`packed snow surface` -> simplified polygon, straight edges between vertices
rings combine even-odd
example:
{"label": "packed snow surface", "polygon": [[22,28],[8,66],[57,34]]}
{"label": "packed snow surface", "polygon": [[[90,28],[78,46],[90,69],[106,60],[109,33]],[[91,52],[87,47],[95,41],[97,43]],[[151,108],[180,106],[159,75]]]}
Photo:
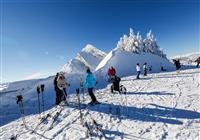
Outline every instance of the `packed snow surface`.
{"label": "packed snow surface", "polygon": [[[92,122],[92,117],[99,124],[101,125],[103,134],[102,139],[129,139],[134,140],[139,139],[144,140],[157,140],[166,139],[173,140],[177,139],[198,140],[200,139],[199,133],[200,129],[200,116],[199,87],[200,83],[199,79],[200,75],[200,69],[192,69],[188,70],[183,70],[180,74],[176,74],[176,72],[170,72],[149,74],[147,77],[142,77],[137,81],[134,76],[124,77],[121,82],[127,89],[127,95],[113,94],[110,93],[110,84],[105,88],[94,91],[97,98],[101,103],[97,105],[87,107],[82,109],[84,121],[87,121],[92,131],[92,138],[99,139],[100,135],[95,130],[94,124]],[[75,140],[91,139],[91,137],[86,137],[87,128],[81,125],[77,103],[77,98],[75,94],[69,96],[70,105],[61,107],[57,106],[45,111],[42,115],[49,113],[51,114],[48,119],[39,125],[39,114],[29,115],[25,117],[26,127],[23,125],[22,118],[16,120],[0,127],[0,139],[4,140],[13,137],[20,139],[38,140],[38,139]],[[90,100],[89,96],[85,92],[85,100],[83,100],[83,96],[81,93],[81,107],[85,106]],[[51,127],[53,117],[61,108],[62,110],[60,114]],[[25,115],[27,112],[27,107],[25,110]]]}

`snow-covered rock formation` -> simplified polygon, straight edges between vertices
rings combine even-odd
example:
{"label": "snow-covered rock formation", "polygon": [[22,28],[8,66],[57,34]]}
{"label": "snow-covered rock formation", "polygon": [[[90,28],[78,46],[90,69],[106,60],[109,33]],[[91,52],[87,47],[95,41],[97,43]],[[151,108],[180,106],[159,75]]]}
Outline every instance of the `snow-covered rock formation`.
{"label": "snow-covered rock formation", "polygon": [[68,74],[81,73],[85,73],[86,69],[89,68],[93,71],[99,63],[106,55],[106,53],[94,47],[93,45],[89,44],[82,49],[80,53],[77,53],[77,56],[73,59],[72,59],[63,66],[62,71]]}

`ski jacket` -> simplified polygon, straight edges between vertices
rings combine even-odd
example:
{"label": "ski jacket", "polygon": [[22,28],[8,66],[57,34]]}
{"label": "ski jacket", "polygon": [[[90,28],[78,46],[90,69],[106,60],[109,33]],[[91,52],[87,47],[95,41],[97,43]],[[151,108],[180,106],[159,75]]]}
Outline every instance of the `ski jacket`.
{"label": "ski jacket", "polygon": [[147,70],[147,65],[143,65],[143,70]]}
{"label": "ski jacket", "polygon": [[136,71],[139,72],[140,70],[140,66],[138,65],[136,65]]}
{"label": "ski jacket", "polygon": [[96,85],[96,81],[92,73],[88,73],[86,77],[86,79],[84,85],[86,88],[94,88]]}
{"label": "ski jacket", "polygon": [[110,67],[107,73],[109,76],[114,76],[116,74],[116,70],[114,68],[110,69]]}
{"label": "ski jacket", "polygon": [[62,90],[67,87],[69,86],[69,84],[65,82],[64,78],[62,78],[59,76],[58,75],[57,82],[57,87],[61,90]]}

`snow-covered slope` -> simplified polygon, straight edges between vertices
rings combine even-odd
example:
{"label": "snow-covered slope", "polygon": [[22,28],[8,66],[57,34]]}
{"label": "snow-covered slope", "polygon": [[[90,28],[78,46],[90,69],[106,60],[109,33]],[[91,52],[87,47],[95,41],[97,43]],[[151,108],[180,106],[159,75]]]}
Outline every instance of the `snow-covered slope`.
{"label": "snow-covered slope", "polygon": [[[18,110],[16,110],[17,106],[15,99],[17,95],[21,94],[24,96],[24,100],[26,105],[26,109],[28,110],[27,114],[34,114],[38,112],[38,102],[36,88],[38,85],[45,84],[45,90],[44,94],[45,104],[45,110],[49,109],[53,105],[55,104],[55,93],[53,83],[54,76],[45,79],[35,80],[30,80],[18,82],[11,83],[6,90],[0,94],[2,102],[0,107],[1,119],[0,126],[7,123],[20,117],[19,114],[17,115]],[[98,82],[96,89],[103,88],[108,84],[105,78],[106,72],[109,66],[113,65],[116,69],[119,76],[132,75],[136,74],[135,69],[135,65],[138,61],[141,65],[145,62],[152,66],[152,72],[159,72],[161,63],[168,70],[174,67],[168,61],[168,60],[159,56],[148,53],[140,54],[136,54],[116,49],[114,49],[105,57],[99,65],[94,73]],[[70,83],[71,87],[68,89],[70,94],[74,93],[76,88],[80,87],[80,82],[81,78],[85,80],[85,72],[84,68],[86,68],[86,63],[82,63],[77,59],[73,59],[73,62],[71,66],[71,73],[66,72],[65,76],[66,78],[66,82]],[[88,60],[96,60],[91,56],[92,58],[88,57],[91,55],[84,56],[85,52],[92,52],[92,49],[96,51],[95,56],[100,56],[100,59],[102,53],[98,53],[94,48],[90,47],[85,47],[81,53],[87,62],[89,66],[91,62]]]}
{"label": "snow-covered slope", "polygon": [[72,59],[63,66],[62,71],[68,74],[75,73],[85,73],[85,72],[88,67],[93,71],[99,63],[106,55],[106,53],[105,53],[100,50],[89,44],[85,46],[80,53],[78,53],[76,57],[73,59]]}
{"label": "snow-covered slope", "polygon": [[[55,94],[53,82],[54,78],[54,76],[50,76],[50,77],[44,79],[28,80],[15,82],[8,84],[1,84],[0,87],[1,92],[0,93],[1,100],[0,109],[0,125],[3,125],[20,117],[17,110],[18,106],[16,103],[16,96],[19,95],[23,95],[24,99],[24,103],[26,106],[27,114],[34,114],[38,112],[38,99],[36,89],[37,86],[43,84],[45,85],[44,99],[45,101],[45,110],[49,109],[51,106],[55,104]],[[76,88],[80,87],[80,80],[85,78],[86,68],[89,67],[93,70],[99,62],[105,57],[106,53],[103,52],[97,49],[91,45],[87,45],[80,53],[78,53],[77,57],[68,62],[63,68],[65,72],[66,82],[70,83],[71,87],[67,89],[69,94],[73,94]]]}
{"label": "snow-covered slope", "polygon": [[[139,80],[134,80],[135,77],[131,76],[122,78],[121,84],[125,85],[128,91],[127,95],[111,94],[110,91],[110,85],[106,88],[94,91],[97,98],[102,104],[88,107],[82,110],[84,122],[87,122],[92,130],[92,137],[95,139],[100,139],[101,132],[96,131],[95,126],[92,119],[96,121],[101,126],[103,134],[102,139],[112,139],[141,140],[145,139],[152,140],[161,140],[165,139],[172,140],[199,140],[200,122],[200,104],[199,97],[200,81],[198,80],[200,77],[200,69],[183,70],[178,76],[175,72],[157,73],[151,74]],[[43,114],[51,113],[51,115],[47,120],[40,124],[39,123],[39,115],[37,114],[24,117],[28,128],[25,128],[22,122],[22,118],[0,127],[0,139],[4,140],[9,139],[13,136],[19,139],[35,140],[40,139],[44,140],[49,139],[62,140],[92,139],[90,136],[86,138],[87,128],[81,125],[77,103],[77,98],[75,95],[71,95],[69,99],[71,104],[63,107],[61,113],[53,123],[53,116],[62,108],[58,107],[54,107]],[[85,102],[81,93],[81,106],[85,106],[90,100],[89,96],[85,93]],[[25,113],[27,114],[29,110],[28,109],[27,104],[25,104]]]}
{"label": "snow-covered slope", "polygon": [[139,63],[142,70],[142,66],[146,61],[149,67],[152,66],[152,71],[150,72],[160,72],[161,66],[163,66],[167,71],[174,70],[174,67],[172,63],[167,59],[151,53],[140,53],[142,54],[133,53],[121,50],[117,48],[108,53],[108,55],[100,62],[101,63],[97,66],[96,71],[100,71],[102,73],[106,74],[107,71],[110,66],[114,66],[116,68],[117,74],[117,75],[122,76],[124,76],[136,74],[136,70],[135,67],[137,63]]}
{"label": "snow-covered slope", "polygon": [[169,59],[180,59],[181,64],[186,65],[196,65],[195,59],[196,60],[199,56],[200,58],[200,52],[196,52],[192,53],[189,53],[187,54],[174,56]]}

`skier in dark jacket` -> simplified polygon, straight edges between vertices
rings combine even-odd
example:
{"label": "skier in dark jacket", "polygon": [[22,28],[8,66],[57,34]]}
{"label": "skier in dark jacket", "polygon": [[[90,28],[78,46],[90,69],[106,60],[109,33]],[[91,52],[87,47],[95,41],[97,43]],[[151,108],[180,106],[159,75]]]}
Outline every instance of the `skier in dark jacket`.
{"label": "skier in dark jacket", "polygon": [[111,89],[111,93],[115,92],[114,91],[114,90],[120,92],[120,82],[121,80],[118,76],[114,75],[116,76],[112,76],[111,79],[112,84]]}
{"label": "skier in dark jacket", "polygon": [[144,76],[147,76],[147,63],[145,62],[143,66]]}
{"label": "skier in dark jacket", "polygon": [[199,57],[194,61],[198,64],[196,66],[198,69],[198,67],[200,63],[200,57]]}
{"label": "skier in dark jacket", "polygon": [[175,63],[177,73],[181,72],[180,71],[181,66],[179,58],[178,60],[174,59],[173,58],[174,65]]}
{"label": "skier in dark jacket", "polygon": [[59,105],[61,97],[58,86],[57,85],[57,79],[59,75],[59,73],[57,73],[54,79],[54,89],[56,93],[56,105]]}

